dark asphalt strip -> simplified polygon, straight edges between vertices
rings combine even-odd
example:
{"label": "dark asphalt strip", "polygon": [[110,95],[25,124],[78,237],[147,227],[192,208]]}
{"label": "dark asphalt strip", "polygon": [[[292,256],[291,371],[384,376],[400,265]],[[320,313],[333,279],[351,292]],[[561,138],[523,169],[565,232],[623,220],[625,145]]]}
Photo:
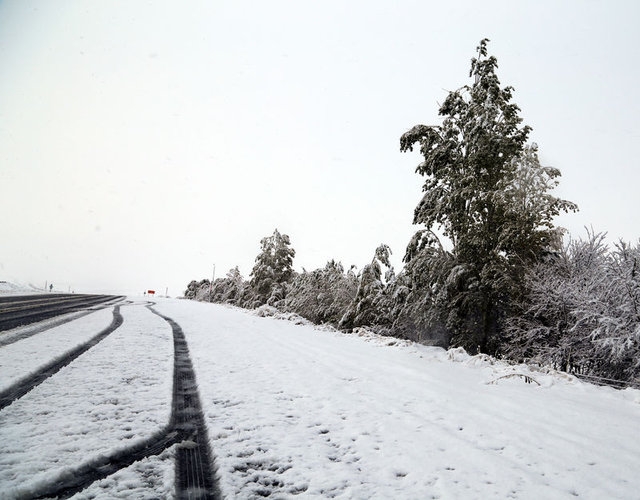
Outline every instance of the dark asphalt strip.
{"label": "dark asphalt strip", "polygon": [[125,297],[119,296],[89,295],[77,296],[69,295],[61,298],[57,297],[52,297],[35,301],[16,301],[3,305],[0,309],[0,331],[4,331],[38,322],[67,313],[81,310],[101,304],[111,303],[122,300]]}
{"label": "dark asphalt strip", "polygon": [[17,382],[8,388],[0,392],[0,410],[1,410],[26,394],[47,379],[69,364],[82,354],[97,344],[118,328],[123,322],[123,318],[120,312],[120,305],[115,305],[113,312],[113,319],[110,325],[87,342],[78,346],[69,352],[51,362],[36,373],[28,377]]}
{"label": "dark asphalt strip", "polygon": [[[24,331],[20,331],[13,335],[7,335],[5,331],[0,337],[0,348],[28,338],[56,327],[71,322],[105,308],[111,307],[112,304],[106,303],[108,304],[99,304],[83,311],[68,313],[59,318],[54,318],[37,325],[24,327]],[[131,303],[129,300],[127,303]]]}
{"label": "dark asphalt strip", "polygon": [[173,320],[160,314],[151,307],[147,306],[151,312],[165,319],[172,326],[174,345],[174,363],[172,409],[169,424],[149,438],[135,445],[108,455],[102,455],[74,470],[66,471],[61,477],[31,494],[29,498],[68,498],[86,488],[96,481],[103,479],[123,469],[144,458],[160,454],[165,449],[176,444],[176,473],[175,486],[177,499],[200,500],[217,500],[222,498],[215,473],[214,462],[209,446],[206,428],[199,398],[193,369],[185,337],[181,327]]}

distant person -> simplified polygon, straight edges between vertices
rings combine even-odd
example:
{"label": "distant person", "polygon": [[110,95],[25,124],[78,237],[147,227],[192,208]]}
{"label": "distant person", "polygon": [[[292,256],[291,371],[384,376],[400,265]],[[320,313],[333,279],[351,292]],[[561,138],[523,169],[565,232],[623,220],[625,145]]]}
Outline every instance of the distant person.
{"label": "distant person", "polygon": [[49,291],[52,292],[53,286],[53,284],[50,284],[49,287]]}

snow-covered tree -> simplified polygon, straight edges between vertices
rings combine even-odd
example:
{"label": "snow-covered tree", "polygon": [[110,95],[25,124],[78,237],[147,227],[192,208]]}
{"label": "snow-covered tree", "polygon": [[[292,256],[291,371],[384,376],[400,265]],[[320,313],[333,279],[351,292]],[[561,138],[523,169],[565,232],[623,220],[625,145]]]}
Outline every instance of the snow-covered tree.
{"label": "snow-covered tree", "polygon": [[520,155],[513,160],[516,168],[504,189],[505,223],[500,234],[500,244],[508,258],[513,262],[523,264],[515,267],[525,268],[532,264],[537,263],[540,257],[561,248],[564,230],[554,226],[553,219],[562,212],[577,211],[578,207],[573,203],[548,194],[559,185],[560,171],[556,168],[542,166],[539,161],[537,144],[533,143],[524,147]]}
{"label": "snow-covered tree", "polygon": [[536,266],[525,275],[528,293],[521,302],[519,314],[510,317],[506,324],[508,343],[504,350],[508,356],[517,360],[531,360],[544,364],[549,364],[563,370],[621,380],[632,380],[640,375],[640,245],[632,246],[620,241],[611,252],[605,242],[605,235],[589,232],[587,240],[573,240],[559,252]]}
{"label": "snow-covered tree", "polygon": [[289,289],[283,305],[284,310],[288,312],[294,312],[317,324],[327,323],[337,325],[354,298],[357,290],[357,278],[352,270],[345,272],[341,263],[331,260],[322,268],[309,272],[305,271],[294,278]]}
{"label": "snow-covered tree", "polygon": [[395,274],[390,261],[391,250],[387,245],[381,244],[376,250],[372,262],[364,267],[358,279],[358,286],[356,295],[340,323],[341,328],[350,329],[360,326],[387,326],[391,323],[390,312],[390,302],[385,294],[386,285],[394,280]]}
{"label": "snow-covered tree", "polygon": [[456,275],[452,271],[455,265],[455,260],[452,253],[444,250],[437,236],[429,230],[421,230],[416,233],[408,245],[404,259],[405,265],[402,271],[391,284],[387,294],[391,302],[391,317],[393,321],[391,331],[392,335],[426,344],[447,347],[450,341],[450,333],[446,326],[446,313],[450,294],[448,279]]}
{"label": "snow-covered tree", "polygon": [[185,298],[201,301],[209,301],[210,293],[210,286],[211,282],[207,279],[204,279],[200,281],[193,280],[188,284],[187,288],[184,293]]}
{"label": "snow-covered tree", "polygon": [[251,286],[255,292],[256,300],[255,305],[269,304],[275,305],[286,296],[286,285],[290,282],[294,275],[292,264],[296,252],[291,246],[289,235],[281,234],[276,228],[272,236],[266,237],[261,240],[261,252],[256,258],[255,264],[251,273]]}
{"label": "snow-covered tree", "polygon": [[187,288],[184,293],[184,297],[188,299],[195,299],[196,292],[198,284],[197,280],[193,280],[188,284]]}
{"label": "snow-covered tree", "polygon": [[[433,286],[439,286],[439,293],[446,289],[447,300],[439,302],[444,308],[440,313],[452,335],[452,342],[473,351],[496,353],[501,343],[499,325],[513,295],[519,293],[517,278],[527,266],[548,251],[558,239],[551,220],[559,211],[575,209],[575,205],[551,196],[547,192],[560,172],[538,166],[535,147],[525,148],[530,128],[522,125],[518,106],[511,102],[514,88],[501,86],[496,73],[497,59],[487,55],[487,39],[480,41],[477,57],[472,59],[470,75],[474,80],[473,84],[449,93],[439,110],[443,120],[440,126],[417,125],[401,136],[401,151],[411,151],[417,142],[424,159],[415,170],[425,177],[424,194],[414,213],[414,224],[424,224],[428,230],[440,230],[450,241],[452,247],[447,257],[438,257],[437,261],[446,261],[449,265],[428,273],[428,286],[424,293],[433,294]],[[421,245],[424,252],[445,252],[442,248]]]}
{"label": "snow-covered tree", "polygon": [[598,369],[603,376],[640,383],[640,242],[632,246],[620,240],[610,254],[607,264],[607,281],[602,294],[600,307],[580,309],[576,312],[577,323],[591,333],[589,338],[595,349],[595,358],[600,361]]}
{"label": "snow-covered tree", "polygon": [[216,279],[213,284],[211,302],[226,303],[234,305],[241,306],[250,301],[250,296],[251,290],[248,282],[245,281],[240,272],[238,266],[229,270],[224,278]]}

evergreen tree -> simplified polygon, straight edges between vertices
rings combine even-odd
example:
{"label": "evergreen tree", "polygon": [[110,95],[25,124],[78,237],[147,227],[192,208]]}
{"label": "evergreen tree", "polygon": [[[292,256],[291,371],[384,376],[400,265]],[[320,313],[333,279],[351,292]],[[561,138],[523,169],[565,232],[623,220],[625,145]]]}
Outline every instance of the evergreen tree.
{"label": "evergreen tree", "polygon": [[266,237],[261,240],[261,252],[256,258],[255,264],[251,273],[251,279],[250,283],[256,295],[256,305],[268,304],[274,305],[286,296],[286,284],[290,282],[294,275],[292,264],[296,252],[291,246],[289,235],[281,234],[276,228],[272,236]]}
{"label": "evergreen tree", "polygon": [[[496,353],[500,346],[500,321],[508,310],[509,301],[520,292],[517,278],[526,266],[549,250],[559,239],[551,221],[559,211],[575,209],[575,205],[552,197],[546,192],[559,171],[541,169],[534,148],[526,149],[526,143],[530,128],[522,125],[518,106],[511,102],[513,91],[512,87],[502,87],[496,74],[497,59],[487,54],[487,40],[483,39],[477,49],[478,55],[472,59],[470,74],[475,83],[449,93],[439,110],[443,120],[440,126],[417,125],[400,137],[401,151],[411,151],[417,142],[424,160],[415,170],[426,178],[423,187],[424,196],[414,211],[414,223],[427,226],[413,240],[405,260],[426,286],[413,293],[425,293],[436,310],[429,313],[450,330],[453,344],[460,345],[473,352]],[[445,251],[434,236],[437,228],[451,241],[452,251]],[[435,262],[446,263],[442,267],[426,271],[421,267]]]}

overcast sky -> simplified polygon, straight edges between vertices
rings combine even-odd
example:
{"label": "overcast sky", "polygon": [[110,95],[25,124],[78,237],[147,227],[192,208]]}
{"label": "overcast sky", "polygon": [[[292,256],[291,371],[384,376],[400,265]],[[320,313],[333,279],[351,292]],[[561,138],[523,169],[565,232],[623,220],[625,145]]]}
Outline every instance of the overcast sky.
{"label": "overcast sky", "polygon": [[48,280],[60,291],[138,293],[149,288],[179,296],[191,279],[219,276],[237,264],[248,278],[262,238],[277,229],[291,236],[297,270],[321,268],[331,258],[360,267],[370,261],[377,244],[390,244],[398,267],[413,231],[411,220],[424,180],[414,172],[419,155],[399,153],[399,136],[417,123],[438,124],[437,108],[448,92],[468,83],[469,62],[480,39],[490,37],[489,52],[498,58],[501,83],[515,87],[515,99],[525,123],[533,127],[530,139],[538,143],[542,162],[563,172],[558,195],[577,203],[581,211],[557,220],[575,236],[584,235],[584,225],[608,232],[611,240],[637,241],[640,179],[637,148],[640,143],[640,2],[632,1],[427,2],[423,1],[160,1],[0,0],[0,278],[42,286]]}

